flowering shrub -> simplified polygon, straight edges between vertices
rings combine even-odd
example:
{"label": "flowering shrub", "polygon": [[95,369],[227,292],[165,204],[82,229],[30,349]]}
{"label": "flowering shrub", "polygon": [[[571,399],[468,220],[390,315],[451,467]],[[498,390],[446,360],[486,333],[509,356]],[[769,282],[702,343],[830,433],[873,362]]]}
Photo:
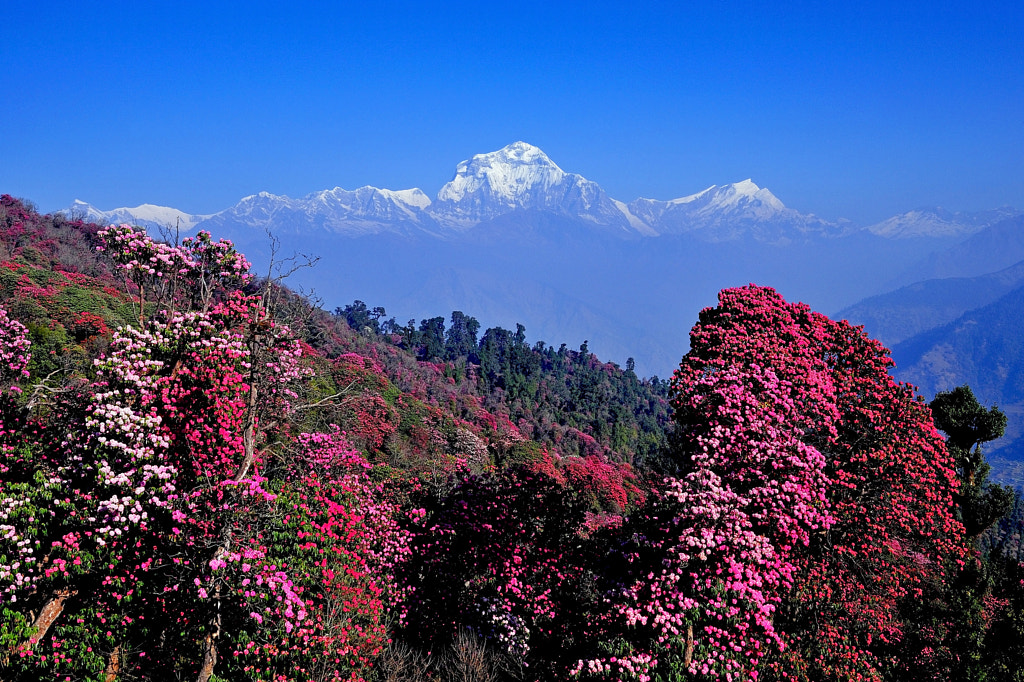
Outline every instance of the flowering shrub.
{"label": "flowering shrub", "polygon": [[758,664],[771,649],[784,645],[772,621],[784,594],[793,587],[797,567],[794,551],[809,544],[811,534],[826,531],[833,523],[825,493],[824,457],[814,448],[803,443],[794,397],[801,389],[754,365],[744,370],[729,368],[708,374],[683,387],[675,402],[690,417],[681,435],[690,458],[688,474],[681,479],[667,479],[654,502],[630,518],[624,527],[625,543],[622,549],[624,582],[615,593],[610,616],[618,626],[617,655],[578,661],[570,673],[583,678],[600,678],[609,672],[625,678],[661,679],[659,672],[683,671],[703,679],[756,677]]}
{"label": "flowering shrub", "polygon": [[[278,602],[273,590],[261,589],[260,575],[240,575],[248,570],[247,563],[229,567],[237,577],[218,576],[233,587],[257,624],[231,634],[232,664],[247,678],[293,680],[300,679],[335,680],[356,678],[372,664],[388,640],[388,624],[403,619],[405,592],[394,583],[395,569],[409,557],[409,532],[400,528],[398,508],[384,500],[382,487],[370,481],[368,464],[335,429],[333,433],[303,434],[298,438],[295,470],[280,486],[277,507],[284,515],[281,523],[265,534],[271,568],[288,566],[274,575],[288,576],[292,599]],[[265,628],[276,624],[278,637],[268,637]]]}
{"label": "flowering shrub", "polygon": [[535,675],[548,674],[559,660],[580,609],[575,599],[584,573],[579,532],[584,520],[584,507],[574,504],[555,480],[522,468],[485,476],[469,476],[446,498],[429,508],[414,543],[414,557],[403,573],[411,590],[409,622],[403,636],[427,649],[440,648],[452,640],[460,628],[470,627],[506,657],[527,665]]}
{"label": "flowering shrub", "polygon": [[583,496],[591,507],[598,510],[609,510],[620,513],[627,509],[631,501],[643,500],[643,494],[638,484],[637,477],[628,464],[614,464],[601,455],[590,455],[586,457],[570,457],[562,461],[562,469],[569,486]]}
{"label": "flowering shrub", "polygon": [[761,677],[793,679],[882,679],[895,656],[906,666],[927,655],[927,643],[903,650],[902,605],[919,596],[926,584],[943,580],[943,564],[964,557],[963,530],[952,514],[956,481],[949,456],[922,400],[908,387],[897,385],[886,372],[892,363],[887,350],[856,328],[812,312],[806,305],[786,303],[773,289],[752,286],[720,292],[718,308],[704,310],[691,334],[691,349],[673,379],[678,423],[691,432],[702,419],[692,410],[691,387],[710,375],[760,368],[773,373],[786,390],[787,418],[770,432],[776,440],[796,438],[824,456],[823,477],[830,518],[827,533],[811,533],[809,547],[795,552],[792,585],[772,620],[781,646],[762,663]]}
{"label": "flowering shrub", "polygon": [[[180,673],[208,681],[216,670],[257,679],[298,679],[304,677],[356,679],[386,639],[385,626],[401,594],[390,583],[394,565],[407,557],[409,545],[380,489],[370,483],[365,462],[336,434],[300,436],[295,445],[303,467],[268,480],[267,429],[287,414],[297,396],[294,385],[308,374],[301,361],[302,346],[267,314],[264,299],[223,288],[244,281],[245,263],[203,237],[175,252],[127,229],[104,234],[115,261],[121,263],[140,289],[201,309],[169,310],[149,315],[141,326],[120,328],[111,339],[108,355],[95,363],[97,380],[88,394],[70,394],[30,422],[6,419],[0,488],[0,557],[0,596],[4,616],[0,629],[8,678],[133,675],[154,679]],[[21,374],[28,357],[24,328],[0,314],[6,376]],[[211,295],[175,297],[173,288],[158,281],[167,275],[186,291],[207,290]]]}
{"label": "flowering shrub", "polygon": [[161,303],[172,310],[178,305],[203,312],[209,309],[218,290],[240,287],[253,279],[249,272],[250,264],[243,255],[234,250],[232,243],[226,240],[213,242],[209,233],[203,231],[194,237],[186,238],[180,246],[172,246],[152,240],[144,231],[123,224],[118,226],[113,225],[97,233],[103,244],[98,248],[111,258],[127,283],[131,284],[139,295],[140,323],[144,320],[147,303]]}
{"label": "flowering shrub", "polygon": [[[29,378],[29,373],[26,369],[30,358],[29,350],[30,346],[25,326],[16,320],[9,318],[5,310],[0,309],[0,382],[19,381]],[[15,386],[11,386],[6,390],[21,391]]]}

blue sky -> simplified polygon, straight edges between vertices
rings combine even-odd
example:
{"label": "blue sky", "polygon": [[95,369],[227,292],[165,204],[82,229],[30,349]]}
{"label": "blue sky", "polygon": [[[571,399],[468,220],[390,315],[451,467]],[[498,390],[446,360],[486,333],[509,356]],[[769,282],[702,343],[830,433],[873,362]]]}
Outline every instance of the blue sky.
{"label": "blue sky", "polygon": [[670,3],[532,2],[311,4],[179,2],[8,3],[0,31],[0,60],[6,97],[0,107],[0,191],[33,200],[44,211],[62,208],[78,197],[104,209],[150,202],[198,213],[214,212],[260,190],[296,196],[335,186],[420,187],[432,195],[449,179],[458,161],[521,139],[543,148],[562,168],[598,182],[616,199],[675,198],[717,184],[752,178],[795,209],[868,223],[917,207],[940,205],[960,211],[1024,204],[1024,23],[1018,3]]}

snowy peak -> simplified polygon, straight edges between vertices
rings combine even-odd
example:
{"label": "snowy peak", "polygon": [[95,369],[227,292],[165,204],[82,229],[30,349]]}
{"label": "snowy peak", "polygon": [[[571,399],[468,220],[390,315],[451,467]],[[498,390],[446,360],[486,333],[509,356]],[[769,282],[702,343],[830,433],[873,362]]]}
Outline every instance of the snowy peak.
{"label": "snowy peak", "polygon": [[565,172],[537,147],[520,141],[493,152],[477,155],[457,165],[454,178],[439,191],[437,200],[428,210],[442,223],[458,229],[466,229],[482,222],[522,209],[540,210],[574,218],[615,231],[634,233],[638,230],[633,223],[600,186],[576,174]]}
{"label": "snowy peak", "polygon": [[562,182],[566,174],[538,147],[519,141],[494,152],[476,155],[457,164],[455,177],[439,193],[439,200],[459,201],[467,192],[475,191],[485,186],[496,194],[511,199],[524,190],[539,184],[550,186]]}
{"label": "snowy peak", "polygon": [[804,240],[815,235],[821,236],[841,234],[846,228],[846,224],[832,223],[788,208],[768,189],[760,187],[749,178],[740,182],[723,185],[714,185],[698,193],[667,201],[638,199],[628,205],[629,212],[648,225],[659,234],[688,234],[703,241],[715,242],[732,241],[749,237],[761,242],[783,244]]}
{"label": "snowy peak", "polygon": [[125,207],[103,211],[83,201],[76,199],[71,206],[59,212],[71,218],[79,218],[100,224],[126,224],[137,225],[148,229],[177,228],[183,231],[190,231],[199,223],[211,217],[210,215],[189,214],[177,209],[149,204],[143,204],[133,208]]}
{"label": "snowy peak", "polygon": [[761,188],[750,179],[726,185],[714,185],[699,193],[665,202],[670,205],[678,205],[689,204],[698,205],[705,210],[727,210],[745,207],[764,208],[770,211],[781,211],[786,209],[785,205],[766,188]]}
{"label": "snowy peak", "polygon": [[333,190],[326,190],[307,195],[302,201],[310,204],[312,210],[325,209],[336,209],[343,213],[365,217],[378,217],[382,218],[395,217],[410,218],[432,203],[427,195],[417,188],[396,191],[367,186],[351,191],[336,186]]}
{"label": "snowy peak", "polygon": [[529,202],[532,195],[542,192],[562,183],[567,175],[541,149],[524,142],[517,142],[494,152],[477,155],[458,164],[454,178],[439,190],[438,201],[457,206],[478,193],[485,195],[489,201],[512,207]]}
{"label": "snowy peak", "polygon": [[394,201],[399,202],[422,209],[426,208],[431,204],[431,200],[423,191],[418,188],[396,191],[385,189],[377,190],[384,196]]}
{"label": "snowy peak", "polygon": [[1020,215],[1020,211],[1010,208],[995,209],[973,213],[961,212],[953,212],[940,207],[913,210],[890,218],[867,228],[869,232],[883,237],[901,239],[918,237],[949,238],[965,237],[976,233],[997,222]]}
{"label": "snowy peak", "polygon": [[238,229],[282,231],[291,234],[322,232],[351,236],[388,232],[409,233],[419,231],[437,233],[437,225],[424,211],[431,203],[429,197],[419,189],[393,190],[366,186],[353,190],[347,190],[341,187],[315,192],[298,199],[262,192],[242,199],[238,204],[216,216],[204,227],[223,230]]}

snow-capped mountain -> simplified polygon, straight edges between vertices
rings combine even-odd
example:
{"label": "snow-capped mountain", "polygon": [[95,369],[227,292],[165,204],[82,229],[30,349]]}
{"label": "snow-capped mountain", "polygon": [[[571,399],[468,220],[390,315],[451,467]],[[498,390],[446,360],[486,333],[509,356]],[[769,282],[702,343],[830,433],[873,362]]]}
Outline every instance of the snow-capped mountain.
{"label": "snow-capped mountain", "polygon": [[200,227],[215,232],[241,228],[260,229],[269,228],[276,232],[298,234],[312,231],[351,236],[389,232],[424,231],[437,234],[439,228],[433,218],[423,211],[431,203],[427,195],[418,189],[396,191],[367,186],[351,191],[338,187],[313,193],[298,199],[263,192],[243,198],[238,204],[213,216]]}
{"label": "snow-capped mountain", "polygon": [[976,233],[1002,220],[1020,215],[1021,211],[1009,207],[977,212],[952,212],[941,207],[914,210],[893,217],[866,228],[869,232],[883,237],[900,239],[918,237],[965,237]]}
{"label": "snow-capped mountain", "polygon": [[766,188],[762,188],[748,179],[741,182],[724,185],[715,185],[695,194],[667,201],[639,198],[628,205],[628,211],[660,234],[681,234],[690,233],[708,242],[733,241],[748,233],[758,241],[773,243],[784,243],[810,234],[837,235],[844,231],[845,223],[834,223],[788,208]]}
{"label": "snow-capped mountain", "polygon": [[177,228],[185,232],[190,231],[198,224],[210,218],[210,215],[201,215],[189,214],[173,208],[145,204],[132,208],[124,207],[106,211],[102,211],[84,201],[76,200],[62,212],[71,217],[101,224],[129,224],[144,227],[148,229]]}
{"label": "snow-capped mountain", "polygon": [[566,173],[539,148],[520,141],[494,152],[477,155],[458,164],[454,178],[440,189],[436,202],[428,210],[441,223],[452,227],[467,228],[496,217],[522,209],[546,211],[629,232],[654,233],[640,225],[632,223],[619,207],[598,184],[573,173]]}

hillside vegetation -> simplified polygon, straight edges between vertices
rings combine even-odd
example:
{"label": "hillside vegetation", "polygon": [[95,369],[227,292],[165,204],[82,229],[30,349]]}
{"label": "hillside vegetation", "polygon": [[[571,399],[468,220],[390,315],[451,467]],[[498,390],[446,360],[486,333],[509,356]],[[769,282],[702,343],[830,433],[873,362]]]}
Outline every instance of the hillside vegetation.
{"label": "hillside vegetation", "polygon": [[[1024,569],[1019,562],[1020,502],[1006,489],[988,485],[980,445],[999,435],[999,414],[957,399],[935,404],[950,442],[936,430],[929,407],[908,387],[891,380],[889,351],[860,331],[755,285],[720,292],[718,306],[701,311],[687,353],[671,381],[645,380],[580,348],[528,343],[525,328],[484,330],[464,311],[402,324],[359,300],[328,314],[273,279],[257,279],[233,245],[202,233],[176,244],[159,243],[127,226],[105,227],[43,215],[4,195],[0,209],[0,664],[4,679],[151,680],[853,680],[1024,679],[1016,663],[1024,652]],[[964,415],[994,415],[985,429]]]}

